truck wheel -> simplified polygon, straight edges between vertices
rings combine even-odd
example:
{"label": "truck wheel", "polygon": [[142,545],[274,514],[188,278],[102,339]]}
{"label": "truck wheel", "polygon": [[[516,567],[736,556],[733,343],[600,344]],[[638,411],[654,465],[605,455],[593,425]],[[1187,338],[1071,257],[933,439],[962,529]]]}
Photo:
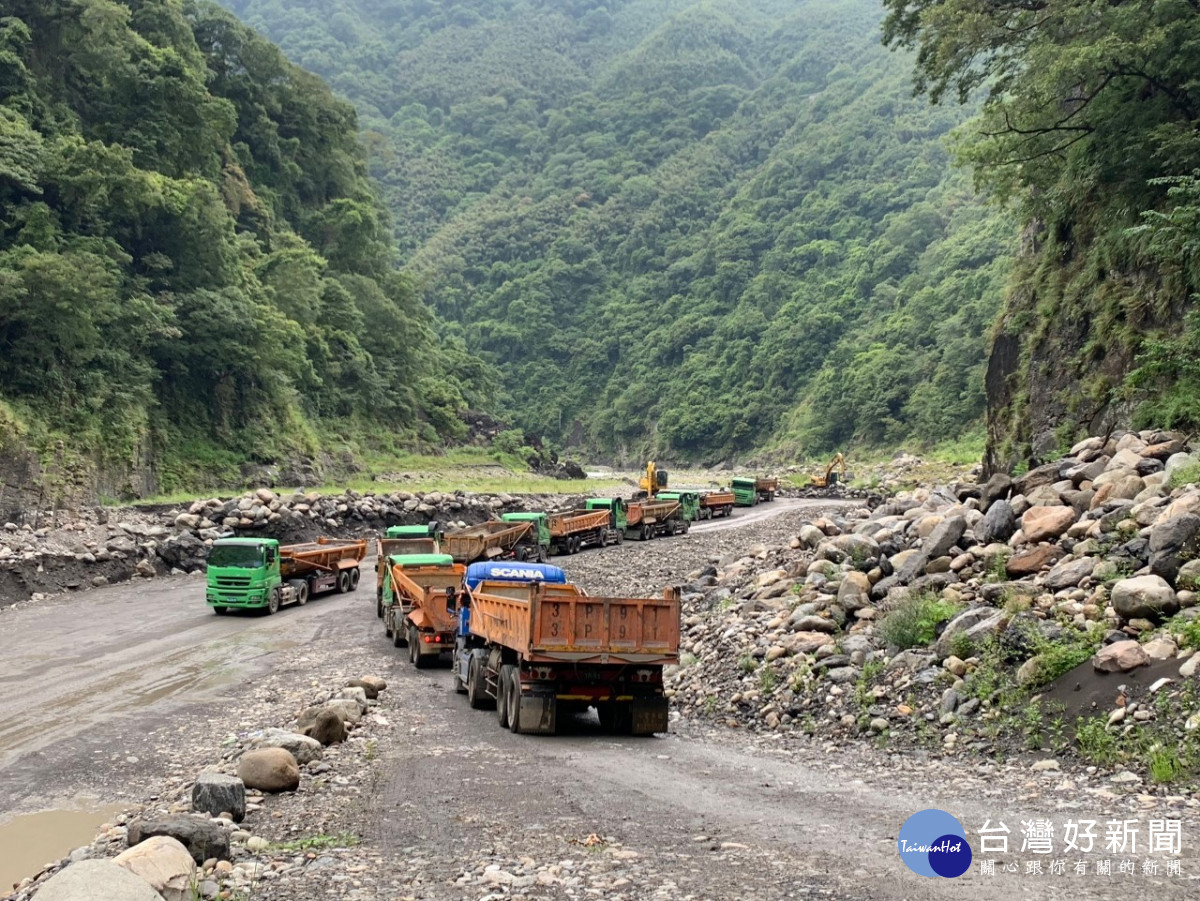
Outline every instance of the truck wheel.
{"label": "truck wheel", "polygon": [[653,537],[652,530],[648,524],[643,523],[640,529],[639,537],[643,542]]}
{"label": "truck wheel", "polygon": [[454,691],[458,694],[465,694],[467,691],[466,685],[463,681],[460,676],[458,661],[456,658],[453,662],[453,683]]}
{"label": "truck wheel", "polygon": [[224,606],[214,606],[213,610],[216,615],[226,615],[228,612],[228,608]]}
{"label": "truck wheel", "polygon": [[389,634],[392,638],[393,646],[398,648],[403,647],[407,644],[404,635],[403,629],[393,629]]}
{"label": "truck wheel", "polygon": [[485,709],[488,705],[489,700],[486,696],[481,681],[479,659],[473,653],[469,661],[468,668],[467,693],[469,706],[473,709]]}
{"label": "truck wheel", "polygon": [[419,647],[418,645],[419,637],[415,629],[410,626],[407,631],[407,640],[409,656],[409,662],[416,667],[419,656]]}
{"label": "truck wheel", "polygon": [[380,590],[377,594],[377,618],[383,618],[384,614],[384,610],[382,600],[382,591]]}
{"label": "truck wheel", "polygon": [[349,570],[349,591],[354,592],[359,585],[361,578],[361,569],[357,568]]}
{"label": "truck wheel", "polygon": [[310,584],[305,580],[292,580],[289,584],[294,590],[297,604],[303,606],[308,602],[310,594]]}
{"label": "truck wheel", "polygon": [[541,563],[547,562],[549,555],[547,551],[546,547],[539,545],[537,555],[537,561]]}
{"label": "truck wheel", "polygon": [[267,615],[272,615],[278,612],[280,605],[280,590],[276,588],[271,591],[269,596],[266,611]]}
{"label": "truck wheel", "polygon": [[348,570],[341,570],[338,574],[336,582],[336,591],[339,593],[347,593],[349,590],[349,585],[350,579]]}
{"label": "truck wheel", "polygon": [[506,701],[508,710],[507,717],[509,730],[514,733],[519,732],[520,720],[520,706],[521,694],[518,667],[512,666],[510,670]]}
{"label": "truck wheel", "polygon": [[409,637],[411,652],[413,655],[413,663],[417,668],[422,669],[429,667],[433,661],[437,659],[437,655],[429,655],[421,653],[421,646],[419,632],[414,628],[410,630]]}
{"label": "truck wheel", "polygon": [[511,665],[502,665],[500,670],[498,681],[498,695],[496,705],[498,721],[501,729],[509,728],[509,721],[510,707],[509,703],[510,689]]}
{"label": "truck wheel", "polygon": [[623,544],[624,534],[622,530],[618,529],[616,532],[616,544],[619,545]]}

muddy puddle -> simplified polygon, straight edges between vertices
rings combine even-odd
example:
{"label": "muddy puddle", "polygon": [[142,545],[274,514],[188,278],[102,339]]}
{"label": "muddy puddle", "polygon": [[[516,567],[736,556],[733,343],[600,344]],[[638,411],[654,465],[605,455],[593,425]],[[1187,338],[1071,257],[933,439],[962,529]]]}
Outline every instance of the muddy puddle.
{"label": "muddy puddle", "polygon": [[19,816],[0,824],[0,895],[7,894],[11,887],[22,879],[38,872],[47,864],[62,858],[76,848],[89,843],[95,835],[97,828],[121,810],[120,806],[96,806],[72,810],[52,810]]}

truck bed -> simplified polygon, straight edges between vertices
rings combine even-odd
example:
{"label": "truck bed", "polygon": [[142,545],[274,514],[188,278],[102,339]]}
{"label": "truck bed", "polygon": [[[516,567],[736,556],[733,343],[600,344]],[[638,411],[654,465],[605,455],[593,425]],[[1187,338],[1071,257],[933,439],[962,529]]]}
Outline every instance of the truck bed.
{"label": "truck bed", "polygon": [[564,536],[583,531],[588,531],[607,527],[612,517],[611,511],[605,510],[576,510],[571,512],[550,514],[548,520],[550,534],[555,537]]}
{"label": "truck bed", "polygon": [[678,594],[669,588],[661,598],[609,598],[588,596],[575,585],[484,581],[472,592],[470,630],[481,638],[517,651],[523,660],[531,662],[630,663],[662,665],[677,663],[680,637],[680,604]]}

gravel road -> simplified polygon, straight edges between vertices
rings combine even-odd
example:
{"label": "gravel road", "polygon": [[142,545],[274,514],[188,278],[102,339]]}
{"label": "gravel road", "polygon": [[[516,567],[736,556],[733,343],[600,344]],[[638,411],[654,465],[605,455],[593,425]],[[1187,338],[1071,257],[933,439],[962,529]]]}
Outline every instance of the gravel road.
{"label": "gravel road", "polygon": [[[981,761],[956,764],[861,744],[839,747],[803,737],[759,736],[673,719],[671,735],[633,740],[602,735],[593,717],[578,717],[557,737],[517,736],[498,728],[494,714],[472,710],[453,691],[447,670],[414,670],[382,635],[368,579],[357,594],[327,596],[272,617],[215,617],[204,606],[199,578],[170,578],[85,592],[0,612],[7,650],[0,674],[0,820],[87,795],[107,804],[144,801],[217,758],[225,735],[287,721],[299,691],[356,673],[378,672],[392,683],[377,709],[383,723],[368,755],[326,784],[305,782],[297,794],[272,798],[246,825],[273,840],[350,830],[365,840],[353,849],[312,854],[255,887],[255,899],[601,898],[610,899],[858,898],[1125,898],[1134,891],[1165,899],[1195,896],[1196,881],[1152,875],[1077,875],[1032,875],[970,871],[958,880],[929,880],[907,872],[896,856],[896,832],[909,815],[928,806],[949,810],[974,832],[988,820],[1008,823],[1014,852],[1021,846],[1020,823],[1033,817],[1065,818],[1124,819],[1183,815],[1183,873],[1200,875],[1196,811],[1056,773]],[[740,520],[699,524],[687,535],[554,559],[592,594],[657,591],[712,559],[787,540],[800,522],[831,506],[825,501],[785,501],[752,509]],[[1014,853],[1000,859],[1024,864],[1032,856]]]}

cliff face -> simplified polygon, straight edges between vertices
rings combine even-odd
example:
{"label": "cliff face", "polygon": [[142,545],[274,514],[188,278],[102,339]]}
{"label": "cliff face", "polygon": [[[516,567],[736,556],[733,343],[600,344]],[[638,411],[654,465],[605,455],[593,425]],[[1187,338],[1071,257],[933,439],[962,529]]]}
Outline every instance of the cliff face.
{"label": "cliff face", "polygon": [[1139,411],[1148,394],[1132,390],[1127,378],[1138,364],[1138,355],[1146,339],[1180,332],[1191,292],[1182,276],[1147,264],[1131,247],[1113,248],[1111,223],[1102,231],[1082,221],[1070,231],[1033,224],[1026,229],[1020,258],[1002,312],[993,333],[986,375],[988,443],[984,463],[988,473],[1005,470],[1023,462],[1033,465],[1054,457],[1078,439],[1139,425]]}

